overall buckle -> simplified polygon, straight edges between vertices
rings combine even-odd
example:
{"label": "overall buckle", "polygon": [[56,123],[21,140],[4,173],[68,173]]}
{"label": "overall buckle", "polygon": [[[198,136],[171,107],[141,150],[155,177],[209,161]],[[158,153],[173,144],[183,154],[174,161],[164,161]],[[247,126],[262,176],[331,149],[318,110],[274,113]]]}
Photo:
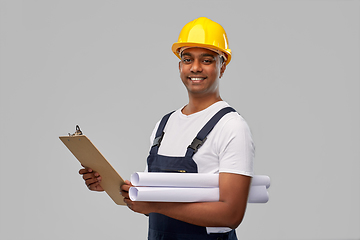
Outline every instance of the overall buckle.
{"label": "overall buckle", "polygon": [[207,138],[206,137],[202,140],[201,140],[197,138],[196,137],[188,147],[189,148],[193,149],[195,154],[202,145],[203,145]]}

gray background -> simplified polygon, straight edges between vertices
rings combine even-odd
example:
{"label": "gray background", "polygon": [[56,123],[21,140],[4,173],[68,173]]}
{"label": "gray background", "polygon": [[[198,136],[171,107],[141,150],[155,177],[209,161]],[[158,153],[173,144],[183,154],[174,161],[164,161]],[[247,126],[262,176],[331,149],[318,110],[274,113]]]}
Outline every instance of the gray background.
{"label": "gray background", "polygon": [[226,29],[233,54],[233,59],[221,81],[222,97],[240,112],[250,125],[256,145],[255,173],[270,175],[272,182],[268,204],[249,204],[243,223],[236,229],[240,239],[360,239],[359,196],[359,81],[359,1],[118,1],[70,0],[55,1],[41,0],[27,1],[9,0],[0,2],[0,124],[0,195],[0,239],[17,239],[145,239],[147,232],[147,218],[114,204],[106,194],[89,192],[77,172],[80,165],[57,137],[75,131],[76,123],[124,178],[129,178],[132,172],[144,170],[151,130],[163,114],[187,104],[187,95],[178,75],[178,60],[170,50],[184,24],[200,16],[206,16],[219,23]]}

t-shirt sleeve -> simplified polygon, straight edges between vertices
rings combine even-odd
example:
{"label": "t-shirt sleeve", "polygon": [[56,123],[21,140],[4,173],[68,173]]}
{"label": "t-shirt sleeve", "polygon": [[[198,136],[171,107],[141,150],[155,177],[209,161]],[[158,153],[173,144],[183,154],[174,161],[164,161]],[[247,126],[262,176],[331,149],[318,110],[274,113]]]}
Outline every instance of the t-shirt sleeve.
{"label": "t-shirt sleeve", "polygon": [[251,134],[250,128],[246,122],[241,116],[231,118],[224,124],[222,129],[220,133],[218,144],[219,160],[219,172],[224,172],[240,174],[249,176],[253,176],[253,162],[255,153],[255,149]]}

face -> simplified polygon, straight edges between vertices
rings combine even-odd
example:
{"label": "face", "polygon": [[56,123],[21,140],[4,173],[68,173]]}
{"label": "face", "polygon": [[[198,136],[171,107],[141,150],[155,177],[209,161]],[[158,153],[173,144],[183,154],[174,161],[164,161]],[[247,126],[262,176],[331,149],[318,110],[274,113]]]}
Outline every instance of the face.
{"label": "face", "polygon": [[183,51],[179,65],[180,77],[185,86],[190,94],[198,95],[202,95],[219,94],[219,80],[224,72],[226,67],[226,64],[222,62],[218,54],[210,50],[202,48],[190,48]]}

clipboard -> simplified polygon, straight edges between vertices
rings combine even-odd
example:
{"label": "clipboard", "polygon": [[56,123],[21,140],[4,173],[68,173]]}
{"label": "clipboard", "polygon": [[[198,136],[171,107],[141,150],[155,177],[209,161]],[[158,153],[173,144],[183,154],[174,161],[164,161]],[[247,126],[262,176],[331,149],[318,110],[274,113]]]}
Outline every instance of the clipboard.
{"label": "clipboard", "polygon": [[74,134],[67,136],[60,136],[59,138],[83,166],[90,168],[99,173],[102,178],[100,185],[114,202],[119,205],[126,205],[120,192],[120,186],[125,183],[122,178],[105,158],[90,140],[84,135],[82,133],[78,125],[76,127],[76,131]]}

